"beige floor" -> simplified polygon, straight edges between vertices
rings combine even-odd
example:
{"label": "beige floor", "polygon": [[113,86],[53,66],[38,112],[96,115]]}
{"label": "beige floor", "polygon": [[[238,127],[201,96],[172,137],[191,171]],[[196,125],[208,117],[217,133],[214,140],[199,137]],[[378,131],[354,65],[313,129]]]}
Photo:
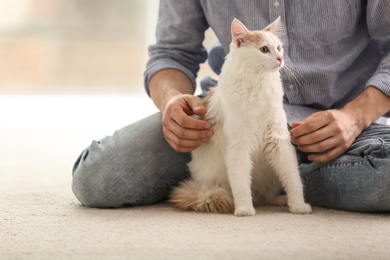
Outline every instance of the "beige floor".
{"label": "beige floor", "polygon": [[0,97],[0,214],[0,259],[194,259],[390,259],[390,214],[361,214],[314,208],[313,215],[290,215],[285,207],[258,208],[256,217],[240,218],[229,215],[214,215],[179,212],[166,204],[144,207],[113,210],[105,209],[91,209],[80,206],[70,190],[72,164],[80,152],[92,139],[101,137],[128,123],[156,111],[145,95],[9,95]]}

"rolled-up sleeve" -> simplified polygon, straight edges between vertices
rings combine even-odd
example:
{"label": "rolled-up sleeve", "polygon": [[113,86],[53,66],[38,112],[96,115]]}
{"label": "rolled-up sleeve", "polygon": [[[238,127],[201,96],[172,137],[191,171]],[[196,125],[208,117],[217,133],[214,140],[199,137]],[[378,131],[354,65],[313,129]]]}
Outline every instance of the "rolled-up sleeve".
{"label": "rolled-up sleeve", "polygon": [[369,33],[373,43],[377,46],[380,52],[382,52],[382,58],[380,62],[378,67],[373,75],[368,81],[366,85],[376,87],[389,97],[390,95],[390,1],[368,1],[367,6],[367,24]]}
{"label": "rolled-up sleeve", "polygon": [[149,58],[144,75],[144,86],[149,96],[149,82],[151,77],[157,72],[164,69],[176,69],[182,71],[192,82],[195,89],[196,85],[196,77],[201,63],[205,62],[207,58],[207,52],[203,45],[204,34],[209,26],[203,12],[201,4],[196,0],[187,1],[179,0],[160,0],[159,17],[156,32],[156,43],[149,47]]}

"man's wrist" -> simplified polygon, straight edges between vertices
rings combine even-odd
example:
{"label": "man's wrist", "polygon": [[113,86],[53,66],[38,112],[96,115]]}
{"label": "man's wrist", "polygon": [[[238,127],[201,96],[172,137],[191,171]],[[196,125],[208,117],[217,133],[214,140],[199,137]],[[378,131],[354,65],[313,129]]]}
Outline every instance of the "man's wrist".
{"label": "man's wrist", "polygon": [[180,71],[175,69],[166,69],[156,73],[156,74],[151,77],[149,87],[150,91],[150,95],[153,101],[157,107],[162,113],[167,103],[175,96],[182,94],[193,94],[194,88],[193,90],[192,84],[188,77]]}
{"label": "man's wrist", "polygon": [[385,114],[390,111],[390,98],[375,87],[370,86],[356,98],[345,106],[342,110],[352,115],[359,129],[363,130],[365,129],[381,116]]}

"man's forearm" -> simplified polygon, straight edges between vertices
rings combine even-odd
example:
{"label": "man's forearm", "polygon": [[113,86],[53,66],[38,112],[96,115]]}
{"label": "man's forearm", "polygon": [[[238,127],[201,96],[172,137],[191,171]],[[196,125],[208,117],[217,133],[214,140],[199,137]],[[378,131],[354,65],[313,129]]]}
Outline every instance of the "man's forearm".
{"label": "man's forearm", "polygon": [[381,116],[390,111],[390,98],[375,87],[368,87],[367,89],[352,101],[345,106],[342,110],[351,113],[354,117],[358,126],[362,131],[366,128]]}
{"label": "man's forearm", "polygon": [[174,69],[166,69],[161,71],[160,71],[153,75],[150,80],[149,87],[150,95],[154,103],[161,112],[164,110],[165,104],[169,101],[171,97],[181,94],[194,94],[194,89],[190,80],[185,74],[178,70]]}

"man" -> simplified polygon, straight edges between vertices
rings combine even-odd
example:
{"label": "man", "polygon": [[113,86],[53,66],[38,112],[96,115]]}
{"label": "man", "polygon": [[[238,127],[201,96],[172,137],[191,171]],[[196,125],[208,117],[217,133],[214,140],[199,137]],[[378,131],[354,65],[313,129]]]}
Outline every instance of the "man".
{"label": "man", "polygon": [[285,90],[285,109],[291,129],[292,142],[296,145],[300,156],[304,158],[299,166],[304,184],[306,200],[315,206],[346,210],[370,212],[390,210],[390,127],[383,124],[377,124],[390,110],[390,1],[330,0],[325,2],[305,0],[289,1],[253,1],[195,0],[191,1],[171,0],[161,0],[157,30],[157,43],[149,48],[150,57],[145,74],[145,88],[161,112],[117,131],[114,135],[92,143],[80,156],[75,164],[73,172],[73,190],[76,196],[84,205],[94,207],[114,207],[144,205],[160,201],[168,195],[172,186],[189,176],[186,164],[190,159],[189,153],[212,138],[213,132],[209,123],[190,116],[203,115],[207,112],[199,97],[194,96],[195,80],[200,64],[207,59],[207,53],[202,44],[205,30],[211,26],[227,53],[231,39],[230,24],[234,17],[240,19],[250,29],[261,29],[280,16],[285,26],[281,35],[284,43],[286,64],[292,66],[295,76],[282,73]]}

